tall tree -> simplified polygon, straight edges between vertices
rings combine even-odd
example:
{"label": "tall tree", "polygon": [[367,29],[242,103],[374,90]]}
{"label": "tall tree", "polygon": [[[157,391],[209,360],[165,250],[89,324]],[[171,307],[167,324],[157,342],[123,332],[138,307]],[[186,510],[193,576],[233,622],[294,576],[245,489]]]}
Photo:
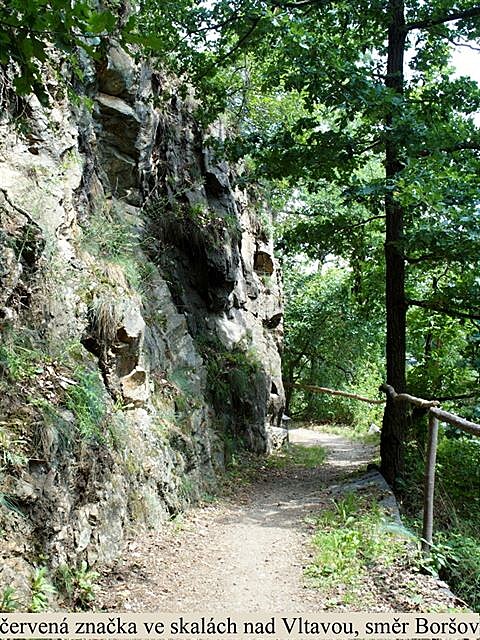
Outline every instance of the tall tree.
{"label": "tall tree", "polygon": [[[217,110],[230,104],[231,112],[241,116],[238,124],[240,136],[231,147],[255,158],[258,174],[274,178],[288,177],[291,184],[313,192],[320,178],[343,186],[346,201],[361,201],[371,209],[360,225],[385,216],[386,336],[387,381],[399,391],[406,389],[406,330],[408,306],[421,305],[469,318],[475,316],[472,297],[456,295],[454,308],[435,300],[435,290],[421,300],[406,295],[406,289],[415,290],[415,281],[409,274],[415,265],[429,260],[433,268],[449,256],[447,244],[439,242],[432,254],[423,254],[421,248],[429,245],[436,226],[445,229],[449,220],[474,219],[478,208],[480,134],[472,117],[480,104],[479,86],[467,79],[453,79],[448,66],[451,43],[470,45],[480,37],[480,6],[471,0],[395,0],[351,3],[344,0],[219,0],[211,6],[185,0],[179,12],[170,0],[160,9],[153,0],[144,0],[141,27],[146,32],[164,22],[161,32],[166,49],[182,53],[175,59],[177,70],[189,72],[205,101],[210,95]],[[382,471],[392,484],[403,471],[403,446],[407,424],[406,407],[388,402],[384,418],[381,443]],[[361,173],[374,157],[382,158],[383,175]],[[273,96],[273,102],[284,103],[295,97],[296,113],[273,106],[264,95]],[[422,215],[427,221],[422,234],[412,234]],[[276,111],[279,117],[275,123],[263,117]],[[409,55],[408,77],[405,73],[405,53]],[[476,264],[474,259],[463,268],[472,271]]]}
{"label": "tall tree", "polygon": [[[404,220],[404,210],[393,189],[387,188],[385,194],[385,229],[386,321],[386,355],[387,383],[391,385],[400,393],[406,392],[406,319],[407,309],[405,297],[405,264],[403,252]],[[395,185],[397,177],[403,168],[401,143],[396,128],[398,105],[402,104],[404,91],[404,57],[407,32],[405,27],[404,0],[389,0],[388,7],[389,16],[387,66],[385,85],[397,100],[389,102],[385,120],[386,137],[385,142],[385,174],[386,186]],[[387,398],[381,435],[381,467],[383,474],[391,484],[403,470],[403,445],[407,428],[407,416],[405,407]]]}
{"label": "tall tree", "polygon": [[[406,39],[410,31],[419,29],[428,31],[438,26],[471,18],[480,19],[480,6],[463,8],[441,7],[422,19],[406,24],[404,0],[389,0],[388,7],[389,18],[386,87],[392,91],[395,98],[386,113],[385,125],[387,133],[385,144],[385,175],[387,187],[395,184],[402,172],[406,158],[399,136],[397,122],[402,120],[403,112],[398,115],[396,105],[403,105],[404,87],[404,60]],[[396,189],[387,189],[385,195],[386,232],[385,237],[386,297],[386,350],[387,382],[400,392],[406,391],[406,326],[407,304],[405,292],[404,209],[401,199],[396,196]],[[403,447],[407,426],[406,407],[387,398],[381,437],[381,462],[383,475],[392,484],[403,471]],[[452,31],[447,31],[443,37],[453,36]]]}

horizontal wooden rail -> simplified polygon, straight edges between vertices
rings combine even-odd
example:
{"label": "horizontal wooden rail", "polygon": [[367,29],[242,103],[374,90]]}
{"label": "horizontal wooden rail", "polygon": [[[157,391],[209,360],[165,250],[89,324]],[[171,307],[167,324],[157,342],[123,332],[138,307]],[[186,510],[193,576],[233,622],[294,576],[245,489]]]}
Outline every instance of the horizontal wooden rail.
{"label": "horizontal wooden rail", "polygon": [[384,392],[393,400],[398,401],[406,401],[417,406],[427,408],[439,405],[439,402],[434,400],[427,400],[420,398],[404,393],[398,394],[392,386],[388,384],[382,384],[379,389]]}
{"label": "horizontal wooden rail", "polygon": [[440,421],[449,423],[453,426],[471,434],[480,437],[480,425],[469,421],[439,408],[430,408],[430,413],[434,414]]}
{"label": "horizontal wooden rail", "polygon": [[403,393],[398,394],[392,386],[387,384],[382,384],[380,388],[393,402],[408,402],[416,406],[426,408],[429,414],[429,426],[427,450],[427,457],[425,470],[423,524],[422,537],[422,549],[425,554],[429,553],[432,545],[433,537],[433,515],[436,459],[438,439],[438,431],[439,421],[445,422],[472,435],[480,437],[480,425],[467,420],[449,412],[439,409],[439,401],[430,401]]}
{"label": "horizontal wooden rail", "polygon": [[380,386],[380,390],[385,392],[395,401],[406,401],[417,406],[427,408],[431,414],[435,415],[440,421],[448,423],[464,431],[476,436],[480,436],[480,425],[476,423],[467,420],[447,411],[440,409],[438,401],[426,400],[404,393],[397,394],[391,385],[384,384]]}
{"label": "horizontal wooden rail", "polygon": [[294,383],[292,384],[285,384],[285,386],[307,390],[316,393],[322,393],[345,397],[365,402],[372,404],[385,404],[385,399],[373,399],[353,393],[312,385],[306,384]]}

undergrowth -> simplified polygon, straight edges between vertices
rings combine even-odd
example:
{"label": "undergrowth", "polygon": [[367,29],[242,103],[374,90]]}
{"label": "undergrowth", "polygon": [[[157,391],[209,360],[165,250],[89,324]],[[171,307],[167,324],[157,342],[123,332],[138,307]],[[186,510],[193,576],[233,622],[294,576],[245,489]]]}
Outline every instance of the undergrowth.
{"label": "undergrowth", "polygon": [[49,605],[51,596],[57,592],[49,580],[48,575],[47,567],[37,567],[31,577],[31,598],[28,610],[33,613],[38,613],[46,610]]}
{"label": "undergrowth", "polygon": [[0,612],[5,613],[12,613],[18,610],[20,606],[16,593],[15,588],[11,586],[6,586],[3,591],[0,595]]}
{"label": "undergrowth", "polygon": [[[49,350],[33,332],[12,330],[5,333],[0,349],[0,412],[3,418],[0,422],[0,472],[16,473],[27,467],[29,459],[49,459],[53,455],[59,455],[71,450],[78,442],[105,443],[105,418],[107,411],[107,398],[101,378],[96,371],[82,364],[82,352],[77,359],[71,346],[65,346],[63,353],[52,356]],[[4,496],[0,502],[5,502],[9,499]]]}
{"label": "undergrowth", "polygon": [[2,385],[24,381],[28,381],[34,379],[42,369],[42,365],[46,362],[47,357],[43,350],[33,343],[33,337],[26,332],[20,332],[16,333],[12,331],[1,337],[3,342],[0,346],[0,382]]}
{"label": "undergrowth", "polygon": [[106,408],[104,396],[104,390],[97,372],[84,369],[79,369],[76,373],[76,384],[69,387],[66,392],[66,407],[71,410],[76,419],[77,427],[82,438],[102,442],[104,438],[102,426],[106,412]]}
{"label": "undergrowth", "polygon": [[305,574],[316,587],[328,590],[342,585],[347,596],[353,596],[355,588],[360,586],[369,567],[374,564],[390,566],[405,554],[405,544],[394,529],[382,509],[375,500],[371,500],[349,493],[334,503],[332,508],[325,511],[317,518],[313,520],[315,531],[313,542],[316,553],[314,560],[305,570]]}
{"label": "undergrowth", "polygon": [[116,260],[122,261],[125,256],[132,253],[138,240],[130,225],[118,218],[116,213],[108,211],[108,205],[105,210],[91,214],[83,229],[83,241],[86,247],[91,250],[94,254]]}
{"label": "undergrowth", "polygon": [[30,593],[28,601],[20,601],[18,594],[15,588],[11,586],[6,586],[0,594],[0,612],[5,613],[13,613],[22,610],[26,610],[31,613],[39,613],[48,609],[51,604],[52,598],[57,592],[50,579],[47,567],[36,567],[30,577]]}
{"label": "undergrowth", "polygon": [[246,436],[246,426],[250,423],[254,423],[261,419],[261,413],[259,409],[265,402],[264,392],[265,386],[265,373],[254,349],[246,344],[238,345],[229,351],[218,339],[205,335],[197,338],[197,345],[206,365],[207,373],[207,394],[216,413],[218,427],[224,441],[224,458],[229,463],[239,450],[244,449]]}
{"label": "undergrowth", "polygon": [[201,347],[202,352],[206,359],[207,365],[207,386],[215,406],[221,407],[232,402],[236,398],[248,396],[261,370],[260,364],[254,352],[237,348],[230,351],[218,343],[204,343]]}
{"label": "undergrowth", "polygon": [[265,465],[267,468],[282,469],[292,467],[297,467],[314,468],[323,464],[327,455],[327,451],[321,446],[306,446],[289,444],[265,459]]}
{"label": "undergrowth", "polygon": [[54,581],[58,590],[65,599],[67,604],[75,610],[85,610],[90,607],[95,599],[98,587],[96,581],[100,575],[88,567],[86,561],[82,561],[77,567],[66,565],[59,566],[55,574]]}
{"label": "undergrowth", "polygon": [[[446,581],[455,593],[461,598],[476,612],[480,612],[480,543],[478,536],[480,525],[480,439],[458,434],[454,429],[441,429],[438,444],[434,512],[434,535],[431,559],[424,564],[424,569],[439,576]],[[404,509],[414,517],[413,524],[417,531],[421,532],[421,522],[415,517],[421,508],[423,487],[424,461],[424,453],[415,442],[410,442],[406,452],[406,473],[401,488]]]}
{"label": "undergrowth", "polygon": [[[83,228],[83,243],[84,247],[106,265],[115,265],[121,270],[121,276],[125,278],[130,286],[141,295],[147,295],[151,289],[156,270],[155,266],[145,258],[141,251],[144,247],[145,241],[137,229],[121,214],[121,205],[117,204],[111,208],[110,203],[105,203],[105,210],[91,213]],[[116,279],[107,277],[108,290],[112,286]],[[101,282],[102,280],[100,272],[95,275]]]}

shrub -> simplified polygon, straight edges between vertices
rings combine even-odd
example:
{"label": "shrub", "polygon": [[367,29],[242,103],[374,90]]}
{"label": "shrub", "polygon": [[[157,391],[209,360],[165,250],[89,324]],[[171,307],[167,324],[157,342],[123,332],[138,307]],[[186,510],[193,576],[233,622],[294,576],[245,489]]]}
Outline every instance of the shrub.
{"label": "shrub", "polygon": [[15,588],[8,586],[4,588],[4,589],[0,597],[0,612],[5,613],[10,613],[14,612],[20,608],[20,604],[16,596]]}
{"label": "shrub", "polygon": [[29,611],[33,613],[37,613],[45,610],[49,605],[50,596],[54,594],[56,591],[53,586],[49,581],[47,577],[47,571],[46,567],[39,567],[41,568],[36,568],[32,576],[31,583],[31,599],[29,607]]}
{"label": "shrub", "polygon": [[97,588],[96,581],[99,576],[98,573],[90,569],[84,560],[76,567],[71,567],[67,565],[61,565],[57,570],[55,576],[55,583],[58,589],[65,597],[69,605],[76,609],[84,610],[89,608],[95,599]]}

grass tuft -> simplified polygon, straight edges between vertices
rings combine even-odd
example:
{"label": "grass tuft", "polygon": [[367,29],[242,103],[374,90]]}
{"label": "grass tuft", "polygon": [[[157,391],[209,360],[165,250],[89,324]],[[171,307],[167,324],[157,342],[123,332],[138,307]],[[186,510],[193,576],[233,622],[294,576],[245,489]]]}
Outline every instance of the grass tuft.
{"label": "grass tuft", "polygon": [[266,459],[266,465],[268,468],[283,469],[294,466],[298,467],[313,468],[320,466],[325,462],[327,453],[326,449],[320,446],[306,446],[291,444],[286,446]]}
{"label": "grass tuft", "polygon": [[106,409],[104,391],[99,375],[96,371],[90,371],[86,369],[79,369],[75,376],[77,384],[70,386],[66,392],[66,407],[71,410],[75,416],[79,432],[83,439],[104,442],[103,424],[106,413]]}

